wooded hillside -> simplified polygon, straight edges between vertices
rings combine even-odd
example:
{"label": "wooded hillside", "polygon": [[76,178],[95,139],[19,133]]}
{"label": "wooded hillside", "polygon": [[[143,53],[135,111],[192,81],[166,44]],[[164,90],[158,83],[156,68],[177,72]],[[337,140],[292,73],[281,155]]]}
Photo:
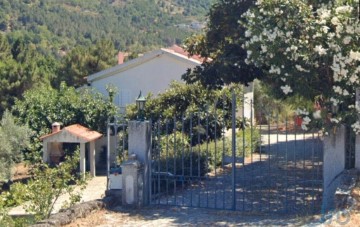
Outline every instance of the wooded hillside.
{"label": "wooded hillside", "polygon": [[111,40],[114,44],[116,49],[120,50],[141,52],[160,46],[168,46],[175,43],[180,43],[182,39],[197,30],[186,25],[197,22],[204,23],[206,14],[214,0],[102,0],[1,0],[0,5],[0,32],[5,32],[12,43],[20,37],[24,38],[26,42],[30,42],[34,44],[45,53],[51,52],[56,53],[67,51],[77,45],[87,46],[101,39]]}

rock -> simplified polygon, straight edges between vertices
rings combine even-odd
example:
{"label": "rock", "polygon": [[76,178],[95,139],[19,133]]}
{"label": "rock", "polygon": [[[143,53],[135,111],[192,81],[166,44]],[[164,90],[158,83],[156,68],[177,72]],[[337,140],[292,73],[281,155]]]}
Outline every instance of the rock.
{"label": "rock", "polygon": [[47,219],[40,221],[34,225],[30,226],[33,227],[59,227],[70,223],[74,221],[78,218],[82,218],[87,216],[88,215],[94,210],[96,210],[101,209],[105,207],[105,202],[101,200],[95,200],[93,201],[86,202],[79,204],[73,206],[73,207],[66,209],[62,210],[58,213],[52,215]]}

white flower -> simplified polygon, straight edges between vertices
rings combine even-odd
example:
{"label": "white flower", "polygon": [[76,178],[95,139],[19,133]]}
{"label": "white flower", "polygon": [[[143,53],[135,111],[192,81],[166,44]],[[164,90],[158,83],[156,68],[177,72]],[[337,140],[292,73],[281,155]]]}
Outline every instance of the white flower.
{"label": "white flower", "polygon": [[296,108],[298,109],[295,111],[296,115],[309,115],[309,112],[305,109]]}
{"label": "white flower", "polygon": [[315,110],[317,111],[313,112],[313,115],[314,119],[321,119],[321,110]]}
{"label": "white flower", "polygon": [[320,19],[324,20],[325,19],[329,18],[331,15],[331,11],[326,9],[318,9],[317,11],[320,17]]}
{"label": "white flower", "polygon": [[310,123],[311,119],[307,116],[303,118],[303,124],[305,124],[306,125]]}
{"label": "white flower", "polygon": [[245,35],[245,37],[250,37],[252,33],[251,32],[250,30],[246,30]]}
{"label": "white flower", "polygon": [[247,50],[247,56],[250,57],[252,53],[252,51],[251,50]]}
{"label": "white flower", "polygon": [[329,33],[328,32],[330,28],[327,26],[322,26],[321,30],[325,33]]}
{"label": "white flower", "polygon": [[337,103],[341,102],[339,100],[332,97],[331,96],[330,100],[333,104],[335,106],[339,104]]}
{"label": "white flower", "polygon": [[334,25],[339,25],[340,24],[340,20],[336,17],[334,17],[331,19],[331,23]]}
{"label": "white flower", "polygon": [[287,95],[287,94],[292,92],[292,90],[290,86],[288,85],[284,85],[286,86],[282,86],[280,87],[285,95]]}
{"label": "white flower", "polygon": [[355,51],[351,50],[350,53],[349,57],[354,61],[360,61],[360,52],[359,51]]}
{"label": "white flower", "polygon": [[337,123],[335,124],[339,123],[339,120],[335,118],[331,118],[330,121],[333,123]]}
{"label": "white flower", "polygon": [[351,37],[350,36],[346,36],[343,40],[343,43],[346,45],[350,43],[351,39]]}
{"label": "white flower", "polygon": [[267,47],[265,45],[261,45],[261,49],[263,53],[266,53],[267,51]]}
{"label": "white flower", "polygon": [[347,5],[345,6],[341,6],[336,8],[335,11],[337,14],[348,13],[348,12],[350,13],[353,9],[353,7]]}
{"label": "white flower", "polygon": [[306,125],[302,124],[301,126],[302,130],[307,131],[308,129]]}
{"label": "white flower", "polygon": [[333,86],[333,89],[335,93],[342,94],[342,92],[343,92],[341,87],[339,86]]}
{"label": "white flower", "polygon": [[322,45],[316,45],[314,49],[314,51],[316,51],[321,57],[321,55],[325,55],[327,50],[328,49],[323,48]]}

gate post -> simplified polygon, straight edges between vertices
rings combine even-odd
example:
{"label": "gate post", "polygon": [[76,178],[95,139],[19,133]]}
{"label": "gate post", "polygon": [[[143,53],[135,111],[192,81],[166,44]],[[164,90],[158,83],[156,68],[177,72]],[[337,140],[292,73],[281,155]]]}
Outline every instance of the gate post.
{"label": "gate post", "polygon": [[[359,172],[360,170],[360,135],[356,135],[355,150],[355,167]],[[360,88],[356,88],[356,96],[355,105],[357,109],[360,108]],[[360,116],[358,116],[358,120],[360,120]]]}
{"label": "gate post", "polygon": [[326,212],[333,207],[334,195],[337,188],[341,181],[341,175],[345,168],[345,138],[346,134],[345,130],[345,126],[341,125],[336,132],[324,137],[323,165],[323,196],[322,211]]}
{"label": "gate post", "polygon": [[[143,195],[138,197],[143,201],[139,201],[139,204],[148,205],[150,204],[150,186],[151,154],[151,126],[149,121],[129,121],[128,125],[129,141],[129,158],[131,155],[135,155],[143,168],[139,169],[142,173],[139,174],[139,177],[144,178],[138,180],[139,184],[144,184],[140,187],[136,187],[143,192],[134,192],[136,193],[140,193]],[[124,174],[122,178],[127,178]]]}

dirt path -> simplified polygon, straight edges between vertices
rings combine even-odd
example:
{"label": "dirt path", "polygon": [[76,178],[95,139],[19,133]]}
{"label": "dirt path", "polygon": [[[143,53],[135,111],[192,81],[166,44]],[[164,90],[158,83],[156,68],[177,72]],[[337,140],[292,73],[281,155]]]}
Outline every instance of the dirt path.
{"label": "dirt path", "polygon": [[75,222],[65,226],[66,227],[78,227],[82,226],[93,227],[110,227],[127,226],[131,227],[138,226],[152,226],[156,227],[167,226],[301,226],[307,221],[303,218],[299,218],[292,216],[281,216],[273,215],[269,216],[255,215],[247,215],[241,212],[216,210],[197,208],[173,207],[160,206],[156,207],[146,208],[135,210],[131,210],[118,207],[111,211],[103,210],[97,211],[94,213],[83,219],[79,219]]}

